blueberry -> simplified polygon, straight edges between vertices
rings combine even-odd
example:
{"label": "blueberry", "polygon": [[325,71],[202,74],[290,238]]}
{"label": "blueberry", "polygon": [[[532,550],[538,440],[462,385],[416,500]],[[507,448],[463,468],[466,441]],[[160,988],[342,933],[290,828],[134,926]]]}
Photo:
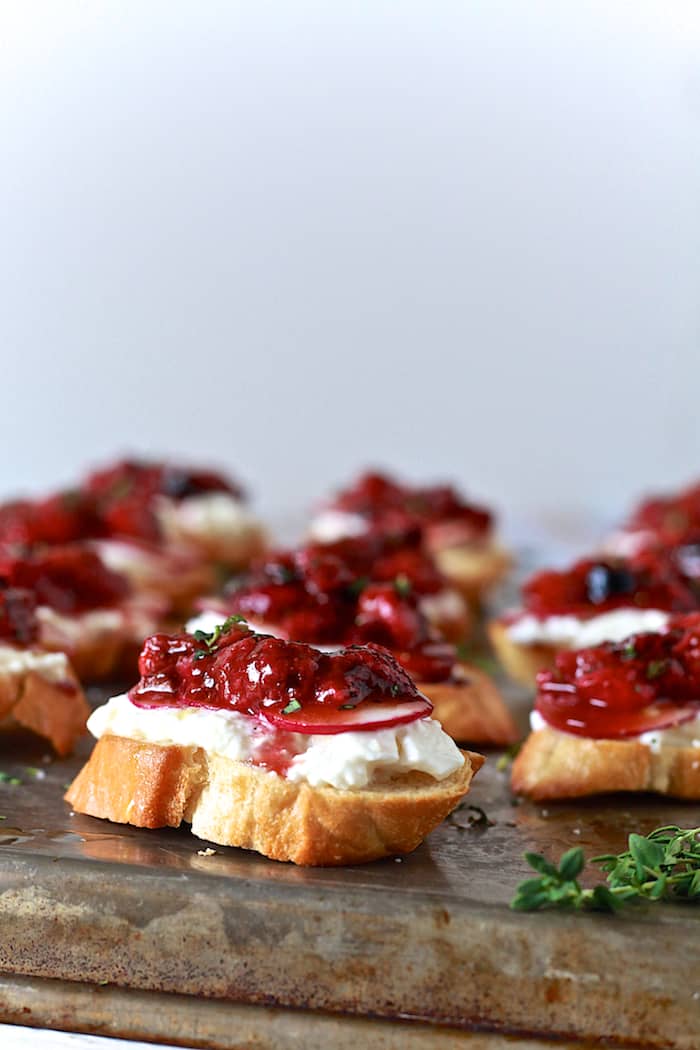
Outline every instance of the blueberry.
{"label": "blueberry", "polygon": [[588,600],[594,604],[601,604],[614,597],[632,593],[635,587],[635,579],[633,574],[625,568],[615,568],[605,564],[599,564],[592,567],[588,572],[586,578],[586,589]]}
{"label": "blueberry", "polygon": [[179,500],[189,496],[196,495],[201,490],[192,477],[186,471],[176,468],[166,468],[162,479],[161,488],[161,492],[172,499]]}

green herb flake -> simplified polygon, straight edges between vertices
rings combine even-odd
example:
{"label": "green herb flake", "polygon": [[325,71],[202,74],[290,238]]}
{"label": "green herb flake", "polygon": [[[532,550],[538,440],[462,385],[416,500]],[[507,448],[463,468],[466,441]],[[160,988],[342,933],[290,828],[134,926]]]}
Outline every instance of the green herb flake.
{"label": "green herb flake", "polygon": [[670,665],[670,661],[667,659],[650,660],[646,670],[646,676],[648,680],[653,680],[663,675],[668,669]]}
{"label": "green herb flake", "polygon": [[301,703],[297,699],[293,699],[282,709],[282,713],[287,715],[295,712],[301,709],[302,707]]}
{"label": "green herb flake", "polygon": [[626,644],[623,648],[621,652],[621,658],[624,660],[631,660],[636,659],[637,655],[637,651],[635,645],[631,642]]}
{"label": "green herb flake", "polygon": [[357,706],[357,704],[351,703],[341,704],[339,710],[354,710]]}
{"label": "green herb flake", "polygon": [[514,760],[517,756],[523,745],[523,741],[519,741],[511,745],[510,745],[498,759],[496,763],[496,769],[500,772],[506,772]]}
{"label": "green herb flake", "polygon": [[0,771],[0,783],[5,783],[16,786],[23,782],[17,777],[9,774],[3,771]]}
{"label": "green herb flake", "polygon": [[404,574],[398,574],[394,580],[394,588],[398,595],[402,597],[406,597],[410,595],[412,591],[412,584],[409,578]]}
{"label": "green herb flake", "polygon": [[348,586],[348,590],[352,596],[356,597],[360,595],[370,582],[368,576],[360,576],[351,582]]}

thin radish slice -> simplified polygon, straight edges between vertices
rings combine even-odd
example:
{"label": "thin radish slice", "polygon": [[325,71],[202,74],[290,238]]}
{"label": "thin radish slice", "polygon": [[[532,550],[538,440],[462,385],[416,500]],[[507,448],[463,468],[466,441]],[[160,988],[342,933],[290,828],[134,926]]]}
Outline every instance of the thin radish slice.
{"label": "thin radish slice", "polygon": [[279,711],[265,711],[263,717],[277,727],[292,732],[307,734],[334,734],[350,731],[363,731],[387,728],[411,722],[417,719],[430,715],[433,707],[426,697],[402,703],[377,703],[365,700],[352,709],[340,709],[320,704],[312,704],[307,714],[302,707],[286,715]]}
{"label": "thin radish slice", "polygon": [[569,706],[565,706],[552,701],[544,694],[540,694],[535,708],[549,725],[565,732],[594,739],[623,739],[637,736],[650,731],[672,728],[697,718],[700,713],[700,701],[679,704],[669,701],[661,701],[636,710],[618,710],[611,708],[593,707],[585,703]]}

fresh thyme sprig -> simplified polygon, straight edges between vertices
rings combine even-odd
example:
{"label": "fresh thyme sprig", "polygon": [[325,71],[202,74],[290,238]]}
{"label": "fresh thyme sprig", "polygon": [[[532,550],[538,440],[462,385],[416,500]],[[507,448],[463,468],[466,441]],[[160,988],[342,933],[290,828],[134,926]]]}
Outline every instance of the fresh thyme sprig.
{"label": "fresh thyme sprig", "polygon": [[512,909],[526,911],[554,908],[616,912],[626,903],[642,900],[682,900],[700,902],[700,828],[682,829],[674,824],[655,829],[647,836],[631,834],[628,840],[628,849],[617,855],[604,855],[592,859],[606,874],[606,880],[589,889],[582,888],[578,879],[586,864],[582,847],[576,847],[563,854],[558,866],[537,853],[525,853],[525,859],[539,875],[521,882],[511,903]]}
{"label": "fresh thyme sprig", "polygon": [[233,614],[220,624],[217,625],[212,632],[205,632],[197,629],[193,634],[194,639],[203,647],[196,650],[193,655],[194,659],[199,660],[211,655],[216,651],[217,644],[222,636],[234,625],[240,623],[245,623],[245,618],[237,614]]}

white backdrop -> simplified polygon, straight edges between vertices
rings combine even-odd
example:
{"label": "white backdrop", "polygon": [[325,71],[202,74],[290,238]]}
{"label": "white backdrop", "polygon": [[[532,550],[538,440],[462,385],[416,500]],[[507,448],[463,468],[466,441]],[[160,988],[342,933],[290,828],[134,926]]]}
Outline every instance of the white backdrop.
{"label": "white backdrop", "polygon": [[674,484],[700,471],[698,428],[700,364],[700,5],[691,0],[494,3],[489,0],[227,2],[0,0],[0,301],[2,489],[37,488],[70,478],[83,465],[125,448],[213,459],[236,468],[267,508],[303,505],[368,460],[390,464],[416,476],[453,475],[477,494],[521,514],[543,507],[618,507],[645,485]]}

